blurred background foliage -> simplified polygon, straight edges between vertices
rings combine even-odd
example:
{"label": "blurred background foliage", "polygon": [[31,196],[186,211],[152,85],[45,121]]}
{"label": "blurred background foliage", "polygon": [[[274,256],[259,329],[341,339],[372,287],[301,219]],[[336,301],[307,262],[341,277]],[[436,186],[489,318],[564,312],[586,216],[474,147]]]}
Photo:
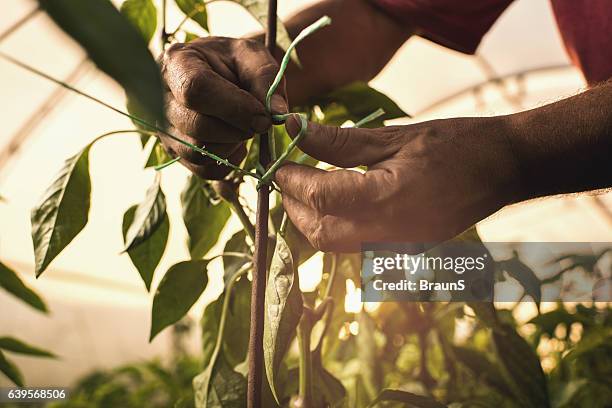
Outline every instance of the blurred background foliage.
{"label": "blurred background foliage", "polygon": [[[305,308],[325,307],[313,323],[309,351],[313,374],[313,406],[350,407],[389,406],[438,407],[606,407],[612,405],[612,331],[609,304],[598,302],[538,304],[542,284],[549,283],[524,273],[518,255],[498,264],[518,281],[534,302],[520,302],[515,304],[420,302],[361,303],[359,293],[361,261],[359,254],[323,254],[322,278],[316,290],[301,294]],[[236,173],[219,184],[189,177],[181,197],[191,259],[170,267],[156,290],[152,311],[153,336],[169,325],[176,338],[176,349],[164,360],[145,361],[87,375],[72,387],[69,401],[50,405],[57,407],[140,407],[241,406],[240,384],[244,383],[250,307],[250,282],[247,276],[252,247],[249,207],[242,193],[253,185]],[[150,124],[163,122],[161,87],[153,58],[146,48],[159,28],[158,10],[152,0],[126,0],[118,11],[109,1],[50,0],[41,2],[51,17],[87,50],[91,59],[126,89],[128,112]],[[88,147],[69,160],[58,180],[66,180],[59,201],[52,188],[37,211],[50,211],[56,215],[51,231],[54,247],[33,231],[37,257],[41,259],[38,275],[87,223],[87,212],[67,215],[66,208],[89,199]],[[148,291],[165,247],[170,227],[158,176],[143,203],[129,209],[124,216],[124,236],[128,252]],[[380,107],[387,114],[368,126],[382,126],[384,120],[407,116],[392,100],[364,83],[354,83],[312,101],[308,106],[298,107],[311,120],[338,126],[351,124]],[[201,275],[208,262],[201,259],[213,248],[232,211],[238,214],[245,227],[224,244],[224,292],[205,308],[202,321],[202,354],[190,357],[181,346],[181,337],[199,326],[182,319],[209,283]],[[299,388],[298,367],[303,359],[294,330],[286,333],[289,346],[277,372],[280,406],[297,405],[295,398]],[[50,358],[53,354],[13,338],[0,337],[0,370],[18,386],[24,383],[18,368],[4,354],[17,353]],[[42,298],[22,283],[15,273],[0,263],[0,286],[41,312],[47,312]],[[294,262],[291,273],[316,252],[289,223],[285,237]],[[604,252],[595,255],[571,254],[557,261],[571,262],[557,276],[578,268],[593,274],[610,273],[598,266]],[[145,168],[162,164],[169,159],[150,132],[152,128],[135,121],[149,155]],[[204,30],[208,30],[205,2],[198,0],[175,0],[178,7]],[[206,373],[217,398],[199,401],[192,379]],[[181,29],[182,24],[172,33],[162,26],[161,39],[165,45],[181,37],[188,41],[196,36]],[[264,0],[237,1],[263,23]],[[243,168],[249,171],[257,168],[257,142],[251,142]],[[291,141],[282,127],[275,128],[276,151],[283,152]],[[272,230],[279,231],[283,210],[279,201],[272,211]],[[312,165],[327,166],[297,151],[290,159]],[[266,408],[277,406],[266,382],[264,394]],[[83,16],[94,14],[96,34],[83,24]],[[142,79],[132,74],[141,67],[151,79],[144,88]],[[286,48],[288,38],[281,23],[279,45]],[[62,225],[70,227],[71,235],[57,233]],[[474,228],[465,235],[478,242]],[[221,317],[227,304],[224,326]],[[227,253],[245,255],[236,258]]]}

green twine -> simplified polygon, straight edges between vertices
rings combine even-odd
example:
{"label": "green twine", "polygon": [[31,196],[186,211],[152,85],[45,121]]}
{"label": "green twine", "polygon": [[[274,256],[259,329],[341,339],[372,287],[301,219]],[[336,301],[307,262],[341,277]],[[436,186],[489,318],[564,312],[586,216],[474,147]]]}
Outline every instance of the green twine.
{"label": "green twine", "polygon": [[261,180],[259,175],[246,171],[230,162],[229,161],[177,137],[165,130],[138,117],[123,111],[95,97],[52,76],[0,51],[0,57],[15,65],[20,67],[38,76],[48,80],[109,109],[115,112],[131,119],[139,124],[163,134],[179,143],[184,145],[197,152],[214,160],[219,164],[223,164],[241,173]]}
{"label": "green twine", "polygon": [[177,156],[171,160],[165,163],[158,165],[154,167],[154,170],[159,171],[179,161],[181,158]]}
{"label": "green twine", "polygon": [[[291,113],[283,114],[272,114],[271,109],[271,98],[276,91],[282,79],[290,61],[291,54],[295,48],[302,40],[323,27],[331,24],[331,18],[328,16],[324,16],[300,32],[287,49],[280,64],[279,70],[266,95],[265,103],[267,111],[270,113],[272,118],[275,123],[284,123],[290,117]],[[308,124],[306,116],[302,114],[298,114],[300,118],[300,130],[296,136],[289,145],[286,151],[281,154],[276,160],[275,144],[273,138],[273,131],[268,133],[271,158],[275,161],[263,175],[258,185],[259,188],[262,184],[269,184],[275,172],[293,151],[306,133]]]}
{"label": "green twine", "polygon": [[365,117],[357,122],[352,126],[355,128],[359,128],[368,123],[372,121],[377,119],[385,114],[385,111],[381,108],[380,108]]}
{"label": "green twine", "polygon": [[[297,145],[306,133],[308,124],[306,116],[302,114],[298,114],[300,121],[301,126],[300,130],[296,136],[291,142],[288,147],[281,155],[269,168],[263,175],[261,179],[260,183],[268,183],[273,176],[275,172],[278,168],[287,158],[293,151],[297,146]],[[291,114],[283,115],[287,117]]]}
{"label": "green twine", "polygon": [[[324,16],[300,32],[298,36],[294,39],[286,51],[281,62],[279,70],[267,93],[265,102],[267,110],[271,113],[271,99],[273,95],[280,83],[289,63],[291,54],[294,49],[301,41],[321,28],[330,24],[332,19],[328,16]],[[272,115],[273,119],[281,121],[280,115]]]}

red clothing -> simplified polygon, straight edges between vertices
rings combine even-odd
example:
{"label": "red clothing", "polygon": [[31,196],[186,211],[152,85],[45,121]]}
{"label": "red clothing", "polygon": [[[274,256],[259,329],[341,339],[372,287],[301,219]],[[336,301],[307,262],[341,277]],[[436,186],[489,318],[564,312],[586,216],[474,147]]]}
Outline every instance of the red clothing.
{"label": "red clothing", "polygon": [[[380,7],[393,17],[415,28],[417,34],[447,47],[466,53],[474,53],[482,38],[505,9],[511,4],[513,0],[374,0]],[[612,78],[612,0],[551,0],[556,19],[568,53],[574,64],[581,69],[587,81],[591,85]]]}

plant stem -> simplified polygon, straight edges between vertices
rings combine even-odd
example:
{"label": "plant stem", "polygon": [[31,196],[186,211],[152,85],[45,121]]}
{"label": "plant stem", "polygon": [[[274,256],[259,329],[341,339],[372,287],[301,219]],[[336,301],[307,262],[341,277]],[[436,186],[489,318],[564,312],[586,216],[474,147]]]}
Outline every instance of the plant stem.
{"label": "plant stem", "polygon": [[276,144],[274,138],[275,133],[274,130],[274,126],[272,126],[268,131],[268,141],[269,147],[270,153],[269,151],[271,161],[273,162],[277,160],[276,148]]}
{"label": "plant stem", "polygon": [[170,38],[174,37],[182,27],[189,19],[193,18],[196,14],[205,10],[206,10],[206,6],[210,4],[221,0],[210,0],[205,2],[203,7],[199,4],[195,5],[193,10],[188,14],[184,16],[184,17],[172,33],[168,34]]}
{"label": "plant stem", "polygon": [[249,218],[244,209],[237,199],[230,201],[230,206],[231,204],[233,210],[238,217],[242,225],[250,239],[255,243],[255,229],[252,224]]}
{"label": "plant stem", "polygon": [[[264,370],[263,363],[263,340],[265,305],[265,292],[267,268],[268,223],[269,213],[269,202],[270,188],[266,185],[260,185],[258,192],[255,231],[255,245],[254,264],[251,299],[251,319],[248,357],[247,408],[260,408]],[[269,52],[274,55],[276,48],[277,18],[277,0],[268,0],[268,21],[266,37],[266,46]],[[270,162],[268,136],[265,134],[260,136],[259,162],[265,169]]]}
{"label": "plant stem", "polygon": [[253,242],[255,242],[255,230],[239,199],[237,188],[237,184],[229,180],[212,181],[212,186],[216,193],[225,201],[230,204],[233,210],[238,217],[243,227]]}
{"label": "plant stem", "polygon": [[261,183],[265,184],[269,184],[269,182],[274,175],[275,172],[282,164],[293,151],[304,136],[306,132],[307,126],[307,120],[305,115],[299,114],[301,122],[301,126],[300,130],[298,134],[291,142],[287,148],[275,162],[270,167],[262,177]]}
{"label": "plant stem", "polygon": [[218,332],[216,341],[215,346],[211,355],[210,362],[209,364],[215,364],[216,360],[221,349],[224,332],[226,324],[227,312],[229,308],[231,295],[232,290],[234,285],[238,278],[246,273],[251,266],[252,265],[246,264],[240,269],[232,276],[230,281],[225,292],[225,296],[223,300],[222,310],[220,319]]}
{"label": "plant stem", "polygon": [[312,408],[313,397],[312,393],[313,391],[312,354],[310,346],[313,323],[312,322],[311,309],[305,306],[304,311],[297,328],[297,332],[299,352],[299,395],[302,408]]}
{"label": "plant stem", "polygon": [[10,26],[0,34],[0,41],[2,41],[8,37],[12,34],[33,17],[40,11],[40,7],[36,7],[21,18],[16,22]]}
{"label": "plant stem", "polygon": [[325,293],[323,299],[326,299],[330,297],[332,288],[335,278],[338,266],[339,260],[339,254],[335,252],[332,256],[332,259],[330,269],[330,273],[325,291]]}

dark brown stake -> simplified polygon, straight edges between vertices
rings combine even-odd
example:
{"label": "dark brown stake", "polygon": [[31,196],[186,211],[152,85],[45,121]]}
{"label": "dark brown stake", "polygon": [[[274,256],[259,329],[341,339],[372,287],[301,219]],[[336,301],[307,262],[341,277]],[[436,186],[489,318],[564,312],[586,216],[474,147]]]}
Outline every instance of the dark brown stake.
{"label": "dark brown stake", "polygon": [[[268,186],[262,185],[258,192],[255,232],[255,266],[253,276],[251,299],[251,319],[248,355],[248,375],[247,404],[248,408],[262,408],[261,396],[264,371],[263,360],[264,305],[267,269],[268,222],[269,214],[269,198],[270,190]],[[266,36],[266,45],[269,51],[274,55],[276,49],[277,5],[277,0],[269,0],[268,15],[268,22]],[[263,167],[267,168],[270,162],[269,147],[267,134],[260,134],[260,145],[259,160]]]}

